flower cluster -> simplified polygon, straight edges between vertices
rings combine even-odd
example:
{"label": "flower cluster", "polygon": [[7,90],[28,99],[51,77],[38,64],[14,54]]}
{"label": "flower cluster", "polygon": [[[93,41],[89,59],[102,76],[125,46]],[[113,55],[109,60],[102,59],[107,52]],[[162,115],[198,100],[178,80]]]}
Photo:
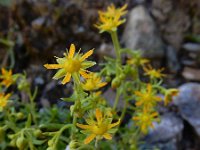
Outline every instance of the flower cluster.
{"label": "flower cluster", "polygon": [[101,82],[101,78],[96,74],[94,73],[90,73],[89,76],[89,78],[85,80],[82,84],[83,89],[86,91],[91,91],[96,90],[106,85],[108,83],[104,82]]}
{"label": "flower cluster", "polygon": [[95,25],[100,31],[100,32],[104,32],[106,31],[108,32],[112,31],[116,31],[118,26],[122,24],[126,21],[125,19],[121,19],[121,17],[127,13],[126,9],[127,7],[126,3],[123,7],[119,8],[114,8],[116,7],[112,4],[109,6],[108,6],[106,11],[99,11],[99,23]]}
{"label": "flower cluster", "polygon": [[155,69],[150,65],[149,65],[145,67],[143,67],[143,68],[145,72],[145,75],[149,76],[151,79],[160,78],[167,76],[166,75],[162,73],[161,72],[165,69],[163,68],[157,70]]}
{"label": "flower cluster", "polygon": [[4,93],[0,93],[0,111],[2,111],[5,106],[6,106],[9,99],[11,95],[10,93],[6,94]]}
{"label": "flower cluster", "polygon": [[75,45],[73,44],[71,44],[68,54],[64,53],[64,56],[66,56],[62,58],[56,57],[56,60],[58,64],[45,64],[44,67],[46,67],[48,69],[59,69],[59,71],[55,74],[53,78],[55,79],[59,79],[63,77],[65,78],[62,80],[62,84],[65,84],[69,82],[71,78],[71,75],[74,79],[76,75],[81,75],[85,78],[88,78],[87,70],[86,69],[94,65],[95,63],[90,61],[86,61],[87,58],[93,54],[93,49],[88,51],[88,52],[83,55],[78,53],[76,55],[75,52]]}
{"label": "flower cluster", "polygon": [[146,134],[148,132],[148,128],[151,127],[153,128],[154,126],[153,127],[153,122],[157,120],[158,114],[156,111],[150,111],[146,109],[142,110],[144,111],[138,111],[136,115],[133,118],[134,121],[136,121],[136,125],[140,127],[142,133]]}
{"label": "flower cluster", "polygon": [[[162,86],[162,78],[168,76],[163,73],[163,69],[156,69],[151,66],[149,59],[143,58],[140,51],[134,51],[128,48],[122,48],[118,39],[117,32],[117,27],[126,21],[123,17],[126,13],[127,4],[124,5],[120,8],[116,8],[113,4],[108,6],[106,11],[99,11],[99,21],[95,26],[102,32],[108,32],[111,36],[114,48],[116,54],[116,58],[105,57],[105,63],[101,65],[100,70],[93,73],[92,68],[96,63],[87,59],[94,53],[94,49],[89,50],[85,53],[80,53],[81,49],[77,52],[74,44],[71,44],[69,50],[66,50],[63,57],[55,57],[57,63],[43,64],[46,69],[58,70],[52,78],[56,80],[62,79],[61,83],[65,85],[71,81],[73,83],[68,87],[72,87],[72,90],[66,90],[70,96],[61,99],[68,104],[62,107],[56,105],[46,108],[38,108],[35,102],[38,89],[33,87],[28,81],[25,73],[23,74],[19,73],[13,74],[15,70],[2,68],[0,75],[0,143],[0,149],[44,149],[51,150],[64,149],[67,143],[70,150],[81,149],[137,149],[138,144],[144,135],[148,133],[148,129],[153,126],[154,122],[159,120],[160,116],[157,110],[158,105],[167,106],[179,92],[176,88],[167,89]],[[122,62],[122,54],[127,56],[128,60]],[[15,65],[11,62],[10,68]],[[162,100],[160,95],[165,95]],[[12,91],[14,89],[18,92]],[[109,141],[104,142],[105,139]],[[131,115],[132,119],[128,116]]]}
{"label": "flower cluster", "polygon": [[86,144],[90,143],[95,137],[97,140],[101,140],[103,138],[110,140],[112,139],[111,133],[113,133],[116,131],[112,129],[112,128],[118,125],[119,125],[120,121],[119,119],[116,123],[112,123],[112,116],[108,111],[103,114],[101,110],[100,109],[96,109],[95,116],[96,116],[96,120],[93,120],[93,118],[86,119],[86,123],[87,121],[88,125],[79,124],[79,123],[76,124],[79,128],[84,129],[83,132],[83,133],[88,134],[90,135],[84,140],[85,145]]}
{"label": "flower cluster", "polygon": [[0,76],[0,80],[1,80],[0,84],[7,87],[8,88],[12,83],[13,85],[14,79],[13,81],[12,70],[8,70],[8,71],[4,68],[1,69],[2,74]]}

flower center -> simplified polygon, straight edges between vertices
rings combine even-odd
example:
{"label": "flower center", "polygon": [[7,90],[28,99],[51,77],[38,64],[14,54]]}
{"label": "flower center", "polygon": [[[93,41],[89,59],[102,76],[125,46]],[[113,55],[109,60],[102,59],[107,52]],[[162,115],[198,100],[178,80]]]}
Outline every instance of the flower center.
{"label": "flower center", "polygon": [[66,67],[67,72],[71,73],[78,72],[80,70],[81,66],[81,62],[77,59],[71,59],[67,60],[65,64],[65,69]]}
{"label": "flower center", "polygon": [[2,100],[0,102],[0,106],[3,107],[6,105],[7,101],[3,98],[1,96]]}
{"label": "flower center", "polygon": [[141,119],[143,122],[148,122],[149,121],[149,117],[147,115],[143,115]]}
{"label": "flower center", "polygon": [[97,125],[93,126],[93,129],[92,130],[94,134],[99,135],[104,135],[102,134],[106,133],[107,129],[107,127],[108,126],[104,125],[100,124],[102,125]]}
{"label": "flower center", "polygon": [[85,86],[88,90],[92,90],[93,89],[95,84],[94,83],[92,79],[88,79],[85,84]]}

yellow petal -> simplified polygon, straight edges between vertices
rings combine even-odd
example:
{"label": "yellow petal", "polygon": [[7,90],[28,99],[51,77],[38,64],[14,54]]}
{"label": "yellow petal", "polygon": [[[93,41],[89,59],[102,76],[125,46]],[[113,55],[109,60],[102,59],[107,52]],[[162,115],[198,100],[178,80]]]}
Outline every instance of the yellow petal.
{"label": "yellow petal", "polygon": [[152,87],[150,83],[149,85],[148,83],[147,88],[148,93],[151,93],[152,89]]}
{"label": "yellow petal", "polygon": [[82,124],[76,123],[76,127],[77,126],[82,129],[90,129],[92,127],[88,125],[84,125]]}
{"label": "yellow petal", "polygon": [[100,88],[106,85],[108,83],[106,82],[101,82],[103,83],[99,83],[98,86]]}
{"label": "yellow petal", "polygon": [[141,131],[145,134],[146,134],[148,129],[146,125],[147,124],[142,124],[141,127]]}
{"label": "yellow petal", "polygon": [[112,138],[111,134],[107,133],[103,134],[103,137],[108,140],[111,140]]}
{"label": "yellow petal", "polygon": [[96,111],[96,116],[97,122],[101,122],[102,120],[102,114],[100,110],[100,109],[97,108]]}
{"label": "yellow petal", "polygon": [[86,73],[87,71],[82,69],[82,70],[79,71],[79,72],[83,77],[84,78],[86,79],[90,77],[90,75]]}
{"label": "yellow petal", "polygon": [[135,95],[140,97],[144,95],[145,94],[140,93],[142,92],[136,91],[134,93]]}
{"label": "yellow petal", "polygon": [[124,11],[127,7],[129,5],[125,4],[120,8],[120,11]]}
{"label": "yellow petal", "polygon": [[5,98],[6,100],[10,98],[9,97],[12,95],[9,93],[5,95]]}
{"label": "yellow petal", "polygon": [[151,118],[152,116],[153,118],[158,116],[158,114],[159,113],[155,112],[151,114]]}
{"label": "yellow petal", "polygon": [[119,125],[121,120],[119,119],[117,122],[112,124],[108,125],[108,129],[110,129],[118,125]]}
{"label": "yellow petal", "polygon": [[69,73],[68,72],[62,82],[63,85],[69,82],[71,78],[71,74]]}
{"label": "yellow petal", "polygon": [[138,101],[137,103],[136,101],[136,106],[141,106],[143,103],[143,101]]}
{"label": "yellow petal", "polygon": [[12,70],[9,70],[8,75],[11,76],[12,74]]}
{"label": "yellow petal", "polygon": [[91,142],[96,136],[95,134],[93,134],[89,135],[84,141],[84,144],[87,144]]}
{"label": "yellow petal", "polygon": [[71,44],[68,56],[68,58],[73,58],[75,51],[75,45],[73,44]]}
{"label": "yellow petal", "polygon": [[136,121],[141,119],[140,118],[140,117],[135,116],[131,118],[134,120]]}
{"label": "yellow petal", "polygon": [[93,52],[94,49],[93,49],[91,50],[90,50],[81,57],[80,61],[83,61],[94,53]]}
{"label": "yellow petal", "polygon": [[2,75],[6,74],[6,70],[3,68],[1,68],[2,74]]}
{"label": "yellow petal", "polygon": [[45,64],[44,67],[48,69],[58,69],[62,68],[60,64]]}

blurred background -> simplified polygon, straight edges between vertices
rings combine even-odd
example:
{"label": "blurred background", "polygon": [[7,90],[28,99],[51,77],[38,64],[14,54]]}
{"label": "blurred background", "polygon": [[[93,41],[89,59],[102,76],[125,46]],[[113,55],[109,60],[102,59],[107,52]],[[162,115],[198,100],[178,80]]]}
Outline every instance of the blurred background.
{"label": "blurred background", "polygon": [[[0,0],[0,63],[1,67],[5,67],[12,66],[14,73],[26,71],[28,77],[33,86],[39,86],[38,103],[39,106],[48,106],[53,103],[58,103],[58,105],[66,105],[58,99],[71,93],[71,84],[66,85],[68,88],[64,87],[57,82],[51,79],[55,72],[46,70],[42,64],[55,62],[54,56],[62,57],[63,52],[73,43],[84,52],[95,47],[95,52],[91,59],[99,63],[104,61],[103,56],[109,56],[114,57],[114,52],[111,40],[107,33],[99,34],[99,32],[94,26],[98,18],[98,10],[102,10],[112,3],[119,7],[127,3],[128,5],[128,11],[126,23],[120,26],[118,33],[122,46],[136,50],[140,49],[144,53],[144,57],[148,58],[152,61],[152,65],[157,68],[164,67],[167,77],[164,82],[164,86],[179,88],[180,94],[168,108],[159,108],[162,115],[161,123],[154,128],[145,139],[149,145],[156,145],[164,150],[196,150],[200,149],[200,61],[200,0],[191,0],[189,1],[183,0],[95,0]],[[97,71],[101,68],[97,65],[91,69]],[[112,91],[107,90],[105,95],[113,95]],[[11,55],[15,59],[10,59]]]}

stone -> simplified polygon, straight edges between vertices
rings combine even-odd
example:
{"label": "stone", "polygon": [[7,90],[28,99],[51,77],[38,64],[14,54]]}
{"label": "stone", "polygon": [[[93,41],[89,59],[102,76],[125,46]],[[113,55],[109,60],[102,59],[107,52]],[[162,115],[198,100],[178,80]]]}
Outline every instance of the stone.
{"label": "stone", "polygon": [[158,36],[157,28],[153,20],[147,10],[144,6],[137,6],[131,10],[129,16],[127,20],[127,24],[126,24],[122,39],[122,41],[125,45],[127,47],[131,49],[136,50],[140,49],[144,52],[144,56],[150,58],[162,58],[164,55],[164,45],[159,35]]}
{"label": "stone", "polygon": [[[192,3],[193,2],[185,1],[178,1],[174,2],[173,0],[152,0],[152,5],[151,12],[158,26],[161,33],[162,33],[162,37],[166,43],[171,45],[172,46],[177,50],[179,50],[181,47],[183,40],[185,34],[191,26],[191,18],[187,10],[190,7],[186,5],[186,6],[182,7],[181,3],[186,2]],[[194,7],[190,8],[193,9],[193,8]]]}
{"label": "stone", "polygon": [[200,137],[200,84],[196,83],[186,83],[179,87],[179,95],[176,97],[175,97],[173,102],[178,108],[180,114],[182,118],[186,120],[195,130],[198,136]]}
{"label": "stone", "polygon": [[180,70],[181,66],[180,68],[180,62],[179,64],[177,53],[175,49],[171,46],[167,46],[166,49],[167,61],[167,65],[171,72],[176,73]]}
{"label": "stone", "polygon": [[192,52],[196,52],[200,53],[200,44],[194,43],[186,43],[184,44],[183,44],[182,48],[187,51]]}
{"label": "stone", "polygon": [[182,75],[185,79],[190,80],[196,81],[200,81],[200,69],[197,69],[189,67],[185,67],[183,70]]}
{"label": "stone", "polygon": [[105,56],[114,58],[115,57],[116,57],[115,51],[112,44],[102,43],[98,49],[97,50],[97,54],[99,58],[99,59],[104,61],[104,58]]}
{"label": "stone", "polygon": [[161,121],[159,123],[157,122],[154,123],[154,128],[151,129],[145,139],[147,142],[148,143],[152,144],[153,143],[161,143],[159,142],[168,143],[170,141],[177,141],[181,139],[183,127],[183,122],[181,118],[179,117],[174,113],[166,113],[161,116]]}
{"label": "stone", "polygon": [[45,21],[45,17],[40,17],[38,18],[34,20],[33,20],[31,24],[34,29],[38,29],[42,28],[43,25],[44,27]]}
{"label": "stone", "polygon": [[[116,95],[116,91],[115,91],[111,88],[107,89],[103,94],[103,98],[104,97],[108,104],[108,105],[112,107],[114,104]],[[125,104],[124,103],[124,99],[123,101],[122,97],[120,97],[118,103],[117,107],[119,110],[123,110],[121,109],[123,108]]]}

